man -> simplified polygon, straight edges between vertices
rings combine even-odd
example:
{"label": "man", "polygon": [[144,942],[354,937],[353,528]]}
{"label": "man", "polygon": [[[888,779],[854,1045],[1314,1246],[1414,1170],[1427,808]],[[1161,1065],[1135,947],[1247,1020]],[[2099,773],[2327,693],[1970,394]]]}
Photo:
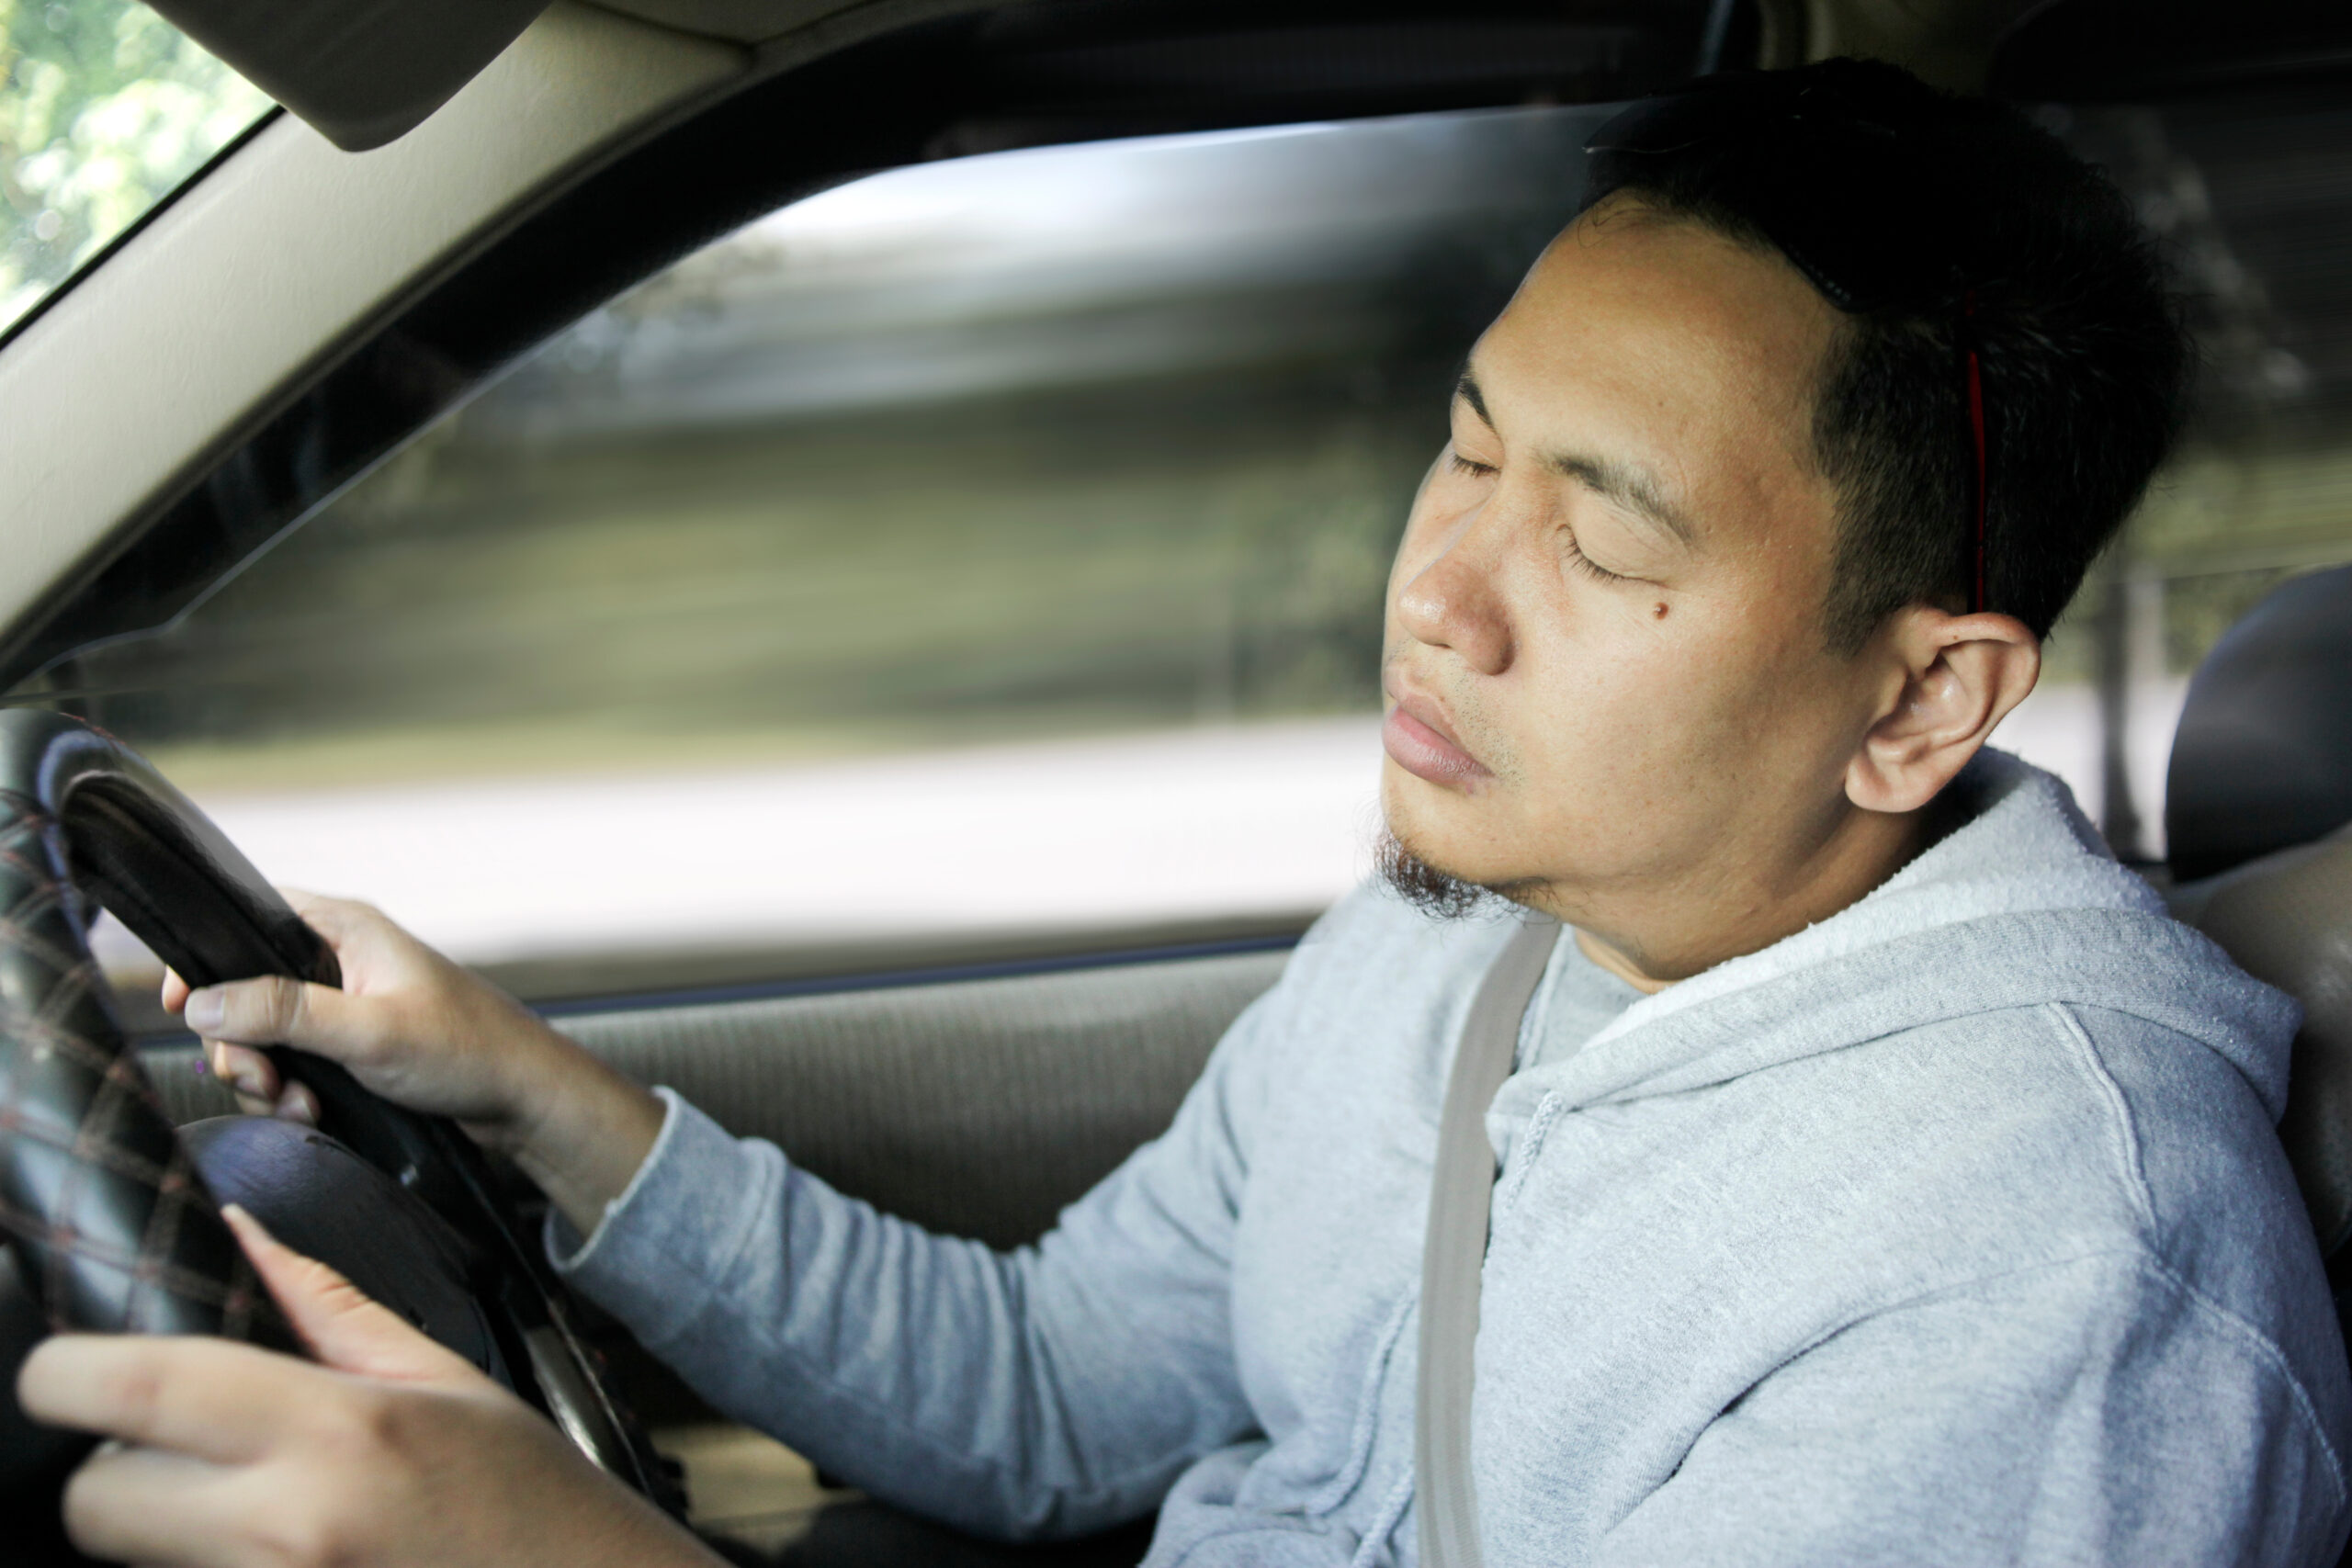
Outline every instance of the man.
{"label": "man", "polygon": [[[1074,1534],[1160,1509],[1152,1563],[1372,1564],[1416,1558],[1414,1405],[1422,1241],[1447,1072],[1474,992],[1529,908],[1564,921],[1487,1120],[1498,1168],[1476,1339],[1472,1476],[1488,1562],[2332,1562],[2345,1539],[2352,1391],[2306,1222],[2275,1138],[2293,1005],[2237,972],[2107,855],[2055,781],[1982,748],[2038,677],[2041,639],[2143,486],[2175,427],[2184,352],[2148,251],[2112,189],[2007,111],[1940,98],[1888,68],[1840,63],[1725,81],[1621,118],[1597,142],[1593,199],[1476,347],[1400,547],[1386,610],[1387,884],[1341,902],[1226,1039],[1172,1127],[1016,1255],[923,1234],[831,1192],[770,1145],[737,1142],[673,1097],[648,1095],[357,905],[305,907],[343,958],[346,993],[264,981],[169,995],[250,1095],[277,1095],[254,1043],[288,1040],[342,1060],[393,1100],[460,1117],[511,1150],[552,1198],[559,1263],[714,1402],[879,1496],[984,1533]],[[132,1443],[91,1461],[68,1495],[69,1520],[91,1551],[140,1562],[685,1562],[698,1549],[575,1462],[513,1401],[244,1224],[250,1248],[326,1366],[223,1345],[63,1338],[28,1363],[28,1408]]]}

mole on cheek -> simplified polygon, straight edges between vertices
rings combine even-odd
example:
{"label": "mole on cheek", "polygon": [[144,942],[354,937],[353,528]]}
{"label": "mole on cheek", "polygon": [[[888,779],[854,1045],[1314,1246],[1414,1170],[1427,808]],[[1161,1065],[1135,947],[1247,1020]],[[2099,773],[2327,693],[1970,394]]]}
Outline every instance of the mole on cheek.
{"label": "mole on cheek", "polygon": [[1662,602],[1656,604],[1653,612],[1654,619],[1663,619],[1668,615],[1668,605]]}

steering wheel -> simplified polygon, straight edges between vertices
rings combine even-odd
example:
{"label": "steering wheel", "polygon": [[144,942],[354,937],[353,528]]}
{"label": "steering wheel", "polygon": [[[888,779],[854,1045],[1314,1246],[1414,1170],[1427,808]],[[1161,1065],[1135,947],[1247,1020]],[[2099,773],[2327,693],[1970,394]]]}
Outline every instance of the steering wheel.
{"label": "steering wheel", "polygon": [[[598,1467],[676,1513],[679,1491],[573,1325],[574,1308],[477,1146],[447,1119],[415,1114],[374,1096],[338,1065],[283,1047],[272,1053],[282,1077],[309,1087],[321,1109],[319,1131],[257,1118],[223,1118],[175,1133],[114,1014],[86,933],[96,908],[108,910],[194,987],[272,974],[339,986],[336,957],[198,809],[128,748],[69,716],[25,708],[0,710],[0,1537],[53,1529],[57,1488],[89,1444],[30,1426],[14,1403],[13,1373],[44,1330],[212,1334],[290,1352],[296,1342],[218,1213],[217,1187],[299,1247],[311,1239],[317,1254],[541,1409]],[[334,1209],[327,1223],[304,1225],[304,1201]]]}

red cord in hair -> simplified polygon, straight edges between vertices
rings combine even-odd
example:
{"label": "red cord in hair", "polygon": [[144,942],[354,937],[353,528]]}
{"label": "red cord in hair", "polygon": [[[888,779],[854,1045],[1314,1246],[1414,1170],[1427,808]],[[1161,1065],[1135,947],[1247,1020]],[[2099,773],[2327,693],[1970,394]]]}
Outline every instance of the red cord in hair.
{"label": "red cord in hair", "polygon": [[[1966,394],[1973,445],[1974,474],[1972,548],[1971,613],[1983,613],[1987,607],[1986,555],[1987,466],[1985,423],[1980,363],[1972,330],[1962,327],[1967,335],[1965,356]],[[1976,307],[1973,289],[1964,296],[1964,316],[1972,320]]]}

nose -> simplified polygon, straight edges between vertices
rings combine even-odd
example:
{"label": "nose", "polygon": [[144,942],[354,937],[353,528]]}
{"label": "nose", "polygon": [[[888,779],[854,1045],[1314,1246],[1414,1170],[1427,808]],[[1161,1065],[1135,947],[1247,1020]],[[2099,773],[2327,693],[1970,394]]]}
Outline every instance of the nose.
{"label": "nose", "polygon": [[1499,585],[1501,529],[1487,505],[1466,512],[1450,525],[1436,554],[1422,563],[1396,592],[1396,613],[1401,630],[1423,645],[1448,649],[1479,673],[1496,676],[1509,668],[1514,652],[1510,624]]}

